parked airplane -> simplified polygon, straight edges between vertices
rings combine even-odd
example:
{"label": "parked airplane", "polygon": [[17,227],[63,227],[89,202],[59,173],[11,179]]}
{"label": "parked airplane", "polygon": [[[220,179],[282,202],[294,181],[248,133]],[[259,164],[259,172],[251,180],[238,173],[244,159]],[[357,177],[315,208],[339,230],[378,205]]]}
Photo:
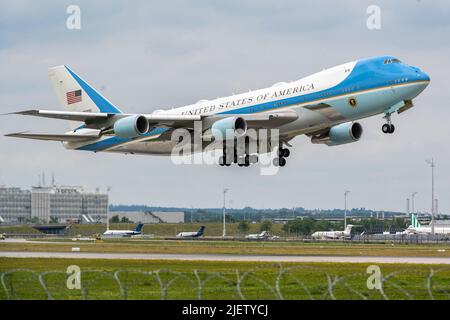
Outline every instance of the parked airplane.
{"label": "parked airplane", "polygon": [[[405,234],[431,234],[432,230],[431,225],[422,226],[419,222],[415,214],[411,214],[411,225],[402,233]],[[450,226],[446,225],[435,224],[434,227],[434,233],[437,234],[441,234],[445,235],[450,234]]]}
{"label": "parked airplane", "polygon": [[315,232],[310,236],[314,239],[323,239],[321,240],[330,239],[348,239],[351,237],[351,233],[352,227],[355,225],[348,224],[345,229],[344,231],[317,231]]}
{"label": "parked airplane", "polygon": [[205,226],[201,226],[199,230],[196,232],[181,232],[176,235],[177,238],[196,238],[200,237],[204,235]]}
{"label": "parked airplane", "polygon": [[131,230],[108,230],[103,233],[103,236],[109,236],[114,237],[112,236],[121,237],[130,237],[143,234],[142,233],[142,227],[145,225],[141,223],[140,223],[136,225],[135,229]]}
{"label": "parked airplane", "polygon": [[269,237],[269,232],[267,231],[263,231],[259,234],[250,234],[244,237],[247,239],[250,240],[257,240],[268,239]]}
{"label": "parked airplane", "polygon": [[[67,149],[137,154],[169,155],[183,138],[171,136],[176,128],[183,128],[194,134],[200,132],[201,146],[206,147],[215,140],[222,142],[244,137],[247,143],[256,140],[247,133],[248,129],[279,129],[278,142],[266,141],[258,144],[258,148],[253,155],[246,149],[244,156],[236,157],[235,146],[228,147],[221,144],[219,150],[223,153],[219,161],[220,166],[235,163],[246,166],[257,161],[257,154],[276,151],[278,156],[273,160],[275,165],[284,166],[290,153],[286,146],[290,147],[289,141],[298,135],[304,134],[310,137],[312,143],[334,146],[359,141],[363,131],[362,127],[356,120],[380,114],[384,115],[386,122],[382,127],[383,133],[393,133],[395,128],[391,121],[391,115],[396,112],[400,114],[413,106],[412,100],[426,88],[430,81],[429,76],[418,68],[409,65],[391,56],[381,56],[349,62],[327,69],[293,82],[279,82],[268,88],[211,100],[201,100],[194,104],[167,110],[157,110],[149,114],[128,114],[123,112],[66,66],[58,66],[49,69],[49,76],[64,111],[57,111],[36,109],[14,112],[16,114],[68,120],[72,131],[58,134],[38,134],[25,132],[13,133],[6,136],[43,140],[61,141]],[[202,125],[200,130],[194,130],[194,123]],[[193,144],[189,152],[196,152]]]}

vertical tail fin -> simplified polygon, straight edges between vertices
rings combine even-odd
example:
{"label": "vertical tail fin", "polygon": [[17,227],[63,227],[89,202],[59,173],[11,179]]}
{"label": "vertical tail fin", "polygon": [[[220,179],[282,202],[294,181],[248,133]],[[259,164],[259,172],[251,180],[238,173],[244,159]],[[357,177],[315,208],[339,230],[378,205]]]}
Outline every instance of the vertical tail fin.
{"label": "vertical tail fin", "polygon": [[133,231],[137,232],[141,232],[142,229],[144,225],[143,223],[141,223],[137,224],[137,225]]}
{"label": "vertical tail fin", "polygon": [[421,226],[415,214],[412,213],[411,216],[411,224],[413,228],[420,228]]}
{"label": "vertical tail fin", "polygon": [[350,224],[349,223],[346,227],[344,232],[347,233],[349,233],[350,235],[353,226],[355,225]]}
{"label": "vertical tail fin", "polygon": [[[82,79],[66,66],[62,66],[53,67],[49,69],[49,76],[59,101],[64,111],[85,112],[121,113],[120,110]],[[79,127],[79,123],[70,120],[69,124],[72,130]]]}
{"label": "vertical tail fin", "polygon": [[205,226],[201,226],[198,232],[198,236],[202,236],[204,234]]}

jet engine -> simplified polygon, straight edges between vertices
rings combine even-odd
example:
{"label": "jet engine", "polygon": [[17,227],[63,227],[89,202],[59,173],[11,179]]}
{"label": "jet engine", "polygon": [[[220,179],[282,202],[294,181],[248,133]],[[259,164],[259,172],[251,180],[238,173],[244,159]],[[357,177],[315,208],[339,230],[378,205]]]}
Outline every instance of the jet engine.
{"label": "jet engine", "polygon": [[145,134],[149,131],[149,122],[144,116],[140,115],[132,115],[134,116],[129,116],[120,119],[115,122],[113,127],[114,129],[114,133],[118,136],[122,138],[135,138],[141,136]]}
{"label": "jet engine", "polygon": [[325,134],[311,137],[311,142],[317,144],[325,144],[329,146],[333,146],[338,145],[355,142],[359,140],[362,135],[363,130],[361,125],[357,122],[347,122],[331,127],[329,131]]}
{"label": "jet engine", "polygon": [[247,124],[244,118],[238,117],[230,117],[215,121],[211,127],[211,132],[213,136],[217,139],[232,139],[235,137],[241,137],[245,135],[247,131]]}

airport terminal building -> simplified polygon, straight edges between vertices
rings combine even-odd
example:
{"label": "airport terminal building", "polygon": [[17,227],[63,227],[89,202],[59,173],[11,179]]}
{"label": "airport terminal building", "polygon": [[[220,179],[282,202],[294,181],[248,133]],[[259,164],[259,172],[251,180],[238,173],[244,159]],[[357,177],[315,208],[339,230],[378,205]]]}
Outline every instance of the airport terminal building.
{"label": "airport terminal building", "polygon": [[23,189],[15,187],[4,187],[0,186],[0,223],[25,223],[29,222],[40,223],[47,223],[51,222],[64,223],[72,221],[83,222],[106,222],[108,207],[108,195],[97,192],[93,193],[85,192],[82,187],[66,186],[36,187],[29,189]]}

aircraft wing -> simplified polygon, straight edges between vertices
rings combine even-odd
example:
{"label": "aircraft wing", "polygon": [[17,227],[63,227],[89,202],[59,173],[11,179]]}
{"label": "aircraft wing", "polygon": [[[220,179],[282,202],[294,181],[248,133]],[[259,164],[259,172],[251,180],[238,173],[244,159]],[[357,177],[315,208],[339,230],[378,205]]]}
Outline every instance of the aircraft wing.
{"label": "aircraft wing", "polygon": [[85,134],[36,134],[20,132],[20,133],[7,134],[4,136],[32,139],[38,140],[57,141],[61,141],[80,142],[87,141],[99,138],[99,135]]}
{"label": "aircraft wing", "polygon": [[[291,110],[288,110],[279,112],[254,114],[223,114],[207,116],[199,115],[166,114],[162,113],[150,114],[144,114],[152,126],[181,127],[185,126],[190,127],[193,121],[205,120],[207,127],[219,119],[234,116],[238,116],[243,118],[247,121],[248,127],[255,128],[272,128],[296,120],[298,117],[297,113]],[[133,115],[134,114],[114,113],[104,113],[82,112],[31,109],[22,111],[10,113],[8,114],[15,114],[32,116],[66,120],[78,121],[86,123],[86,128],[98,128],[102,124],[113,118],[118,119]]]}
{"label": "aircraft wing", "polygon": [[276,112],[272,113],[254,114],[243,115],[242,117],[247,121],[248,127],[253,128],[273,128],[289,123],[298,119],[298,115],[295,111],[291,110],[287,110],[285,111]]}
{"label": "aircraft wing", "polygon": [[[134,116],[137,114],[109,113],[79,112],[47,110],[32,109],[23,111],[15,112],[9,114],[15,114],[58,119],[85,122],[80,128],[93,129],[98,129],[100,134],[75,134],[71,133],[61,134],[42,134],[21,132],[17,133],[7,134],[6,136],[41,140],[60,141],[80,142],[92,140],[99,138],[101,133],[110,131],[113,125],[116,120],[130,116]],[[150,127],[154,128],[158,127],[173,128],[171,129],[180,128],[193,129],[194,125],[194,121],[202,121],[203,125],[203,130],[210,128],[215,121],[229,117],[241,117],[247,122],[248,128],[274,128],[298,119],[297,113],[291,110],[287,110],[277,112],[253,114],[228,114],[200,115],[190,115],[163,113],[143,114],[143,116],[149,121]]]}
{"label": "aircraft wing", "polygon": [[[8,114],[15,114],[33,116],[42,117],[65,120],[80,121],[89,123],[102,122],[111,118],[123,118],[134,114],[114,113],[104,113],[82,112],[61,111],[32,109],[28,110],[10,113]],[[156,114],[151,114],[143,115],[148,119],[150,123],[168,123],[181,122],[201,120],[201,115],[190,115],[168,114],[162,114],[158,113]]]}
{"label": "aircraft wing", "polygon": [[34,116],[66,120],[81,121],[87,122],[88,121],[104,120],[108,118],[113,116],[115,114],[105,113],[79,112],[58,111],[50,110],[43,110],[34,109],[30,110],[26,110],[17,112],[9,113],[10,114],[14,114]]}
{"label": "aircraft wing", "polygon": [[217,114],[205,117],[204,122],[206,128],[210,127],[215,121],[228,117],[240,117],[244,119],[247,123],[248,128],[275,128],[284,124],[289,123],[298,119],[298,115],[295,111],[291,110],[286,110],[277,112],[252,114]]}

